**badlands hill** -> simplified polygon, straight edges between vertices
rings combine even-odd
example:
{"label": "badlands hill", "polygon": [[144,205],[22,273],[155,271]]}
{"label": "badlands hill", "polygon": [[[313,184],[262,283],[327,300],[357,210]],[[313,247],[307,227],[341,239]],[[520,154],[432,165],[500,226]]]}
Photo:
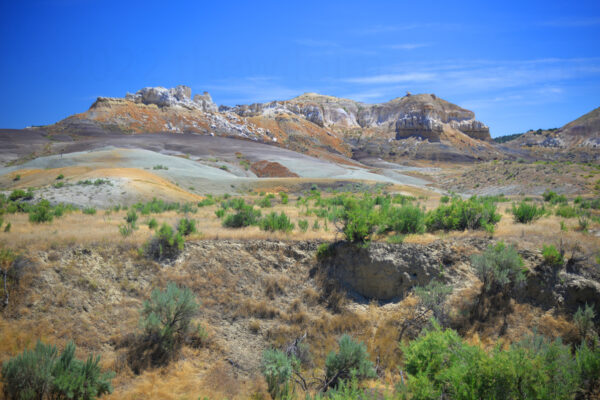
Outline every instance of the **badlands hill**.
{"label": "badlands hill", "polygon": [[538,130],[532,130],[518,136],[513,140],[507,141],[506,145],[514,149],[522,149],[539,157],[551,157],[562,154],[569,158],[582,157],[589,160],[598,160],[600,156],[600,107],[599,107],[582,116],[558,129]]}
{"label": "badlands hill", "polygon": [[155,133],[159,132],[190,133],[238,138],[272,144],[310,155],[330,157],[337,155],[359,159],[373,157],[388,159],[399,156],[417,159],[424,159],[468,161],[483,158],[497,158],[499,154],[492,145],[488,127],[475,119],[474,113],[430,94],[409,95],[379,104],[368,104],[345,99],[311,93],[307,93],[290,100],[247,105],[217,107],[208,93],[192,95],[190,87],[178,86],[174,88],[148,87],[121,98],[100,97],[86,112],[74,115],[44,129],[51,134],[82,135],[104,133]]}

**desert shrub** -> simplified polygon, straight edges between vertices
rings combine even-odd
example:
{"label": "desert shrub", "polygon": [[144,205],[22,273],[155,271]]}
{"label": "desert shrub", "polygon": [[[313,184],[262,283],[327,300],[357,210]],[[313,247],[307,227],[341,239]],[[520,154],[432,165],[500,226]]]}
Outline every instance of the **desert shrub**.
{"label": "desert shrub", "polygon": [[178,231],[181,235],[186,236],[197,232],[196,223],[194,220],[191,220],[187,218],[182,218],[184,219],[179,220],[177,228]]}
{"label": "desert shrub", "polygon": [[13,181],[20,181],[21,177],[20,173],[19,175],[18,173],[13,179]]}
{"label": "desert shrub", "polygon": [[170,259],[175,257],[184,249],[184,239],[180,232],[175,232],[172,227],[164,223],[163,223],[155,235],[146,245],[145,251],[147,255],[157,260]]}
{"label": "desert shrub", "polygon": [[550,342],[539,336],[529,337],[505,350],[498,346],[488,354],[480,348],[465,343],[454,330],[442,330],[434,324],[434,328],[403,347],[407,377],[406,387],[415,399],[430,399],[449,398],[458,400],[483,398],[490,399],[573,399],[581,384],[581,375],[568,346],[563,345],[560,340]]}
{"label": "desert shrub", "polygon": [[[581,383],[581,392],[584,394],[589,394],[596,393],[600,387],[600,344],[596,339],[590,347],[585,340],[576,350],[575,359],[577,367],[577,373],[579,374]],[[581,398],[592,398],[591,396]]]}
{"label": "desert shrub", "polygon": [[268,349],[263,352],[261,364],[261,371],[266,380],[269,393],[274,400],[281,399],[287,399],[291,398],[294,392],[293,375],[294,369],[298,362],[294,357],[288,357],[284,352],[273,349]]}
{"label": "desert shrub", "polygon": [[542,250],[542,254],[545,263],[551,266],[562,266],[563,262],[564,262],[563,258],[563,254],[553,245],[544,245]]}
{"label": "desert shrub", "polygon": [[60,174],[56,177],[56,180],[60,180],[64,179],[64,175],[62,173]]}
{"label": "desert shrub", "polygon": [[241,203],[235,209],[237,210],[235,214],[227,215],[223,221],[223,226],[233,228],[237,228],[249,226],[257,224],[261,214],[260,210],[256,210],[252,205],[245,204],[242,198]]}
{"label": "desert shrub", "polygon": [[589,218],[585,216],[582,216],[578,218],[578,229],[583,232],[587,232],[589,227],[590,222]]}
{"label": "desert shrub", "polygon": [[263,196],[265,197],[261,197],[258,201],[257,199],[256,205],[257,205],[262,208],[265,208],[272,207],[271,200],[271,198],[267,196]]}
{"label": "desert shrub", "polygon": [[60,356],[55,346],[42,344],[39,340],[33,350],[27,350],[6,362],[2,365],[2,379],[4,395],[8,400],[39,399],[94,399],[105,394],[112,392],[111,379],[115,375],[111,372],[102,373],[99,365],[100,357],[89,356],[86,361],[79,360],[74,357],[76,348],[73,342],[69,342]]}
{"label": "desert shrub", "polygon": [[335,252],[333,245],[334,244],[328,243],[321,243],[317,248],[316,255],[317,259],[321,260],[332,256]]}
{"label": "desert shrub", "polygon": [[93,183],[94,186],[99,186],[105,184],[110,184],[110,182],[109,180],[101,179],[95,179]]}
{"label": "desert shrub", "polygon": [[59,182],[57,182],[52,185],[55,188],[61,188],[65,186],[65,182],[61,181]]}
{"label": "desert shrub", "polygon": [[227,210],[220,208],[215,211],[215,214],[219,219],[224,217]]}
{"label": "desert shrub", "polygon": [[580,337],[582,341],[585,341],[589,336],[593,334],[594,321],[596,314],[593,307],[587,304],[583,308],[579,307],[577,311],[573,317],[573,321],[578,331]]}
{"label": "desert shrub", "polygon": [[159,164],[153,166],[153,170],[167,170],[170,169],[166,166]]}
{"label": "desert shrub", "polygon": [[392,203],[396,204],[400,204],[403,205],[411,202],[416,200],[415,197],[411,196],[401,195],[402,194],[397,194],[392,197]]}
{"label": "desert shrub", "polygon": [[511,287],[525,281],[525,273],[523,269],[523,261],[516,249],[512,246],[506,246],[502,241],[493,246],[489,246],[483,253],[474,255],[470,258],[475,271],[476,276],[480,279],[483,284],[482,291],[488,294],[502,293],[508,291]]}
{"label": "desert shrub", "polygon": [[210,206],[215,204],[216,202],[216,200],[210,194],[206,196],[206,198],[197,203],[197,206],[200,207]]}
{"label": "desert shrub", "polygon": [[449,204],[442,204],[437,208],[428,212],[425,218],[425,224],[428,231],[445,230],[485,229],[490,225],[494,225],[500,221],[501,215],[497,213],[495,201],[489,200],[482,200],[475,196],[467,200],[463,200],[457,197],[452,200]]}
{"label": "desert shrub", "polygon": [[302,232],[306,232],[308,230],[308,226],[309,224],[307,220],[299,220],[298,222],[298,226],[299,228]]}
{"label": "desert shrub", "polygon": [[[154,214],[161,213],[169,211],[174,211],[179,210],[180,206],[178,203],[168,203],[162,200],[154,198],[149,202],[145,203],[137,203],[130,207],[143,215],[148,215],[152,213]],[[123,209],[127,209],[124,206]]]}
{"label": "desert shrub", "polygon": [[581,209],[593,209],[597,210],[600,209],[600,197],[593,199],[582,200],[579,204]]}
{"label": "desert shrub", "polygon": [[119,232],[123,237],[127,237],[133,234],[135,230],[133,226],[129,224],[122,224],[118,226]]}
{"label": "desert shrub", "polygon": [[152,291],[150,299],[144,302],[141,312],[141,326],[145,333],[150,336],[156,336],[163,347],[170,349],[176,341],[181,341],[190,331],[192,318],[198,310],[198,304],[194,295],[190,289],[177,286],[175,283],[170,282],[164,290],[160,290],[156,289]]}
{"label": "desert shrub", "polygon": [[259,225],[262,230],[269,231],[281,231],[288,232],[294,229],[294,225],[283,211],[279,215],[275,212],[271,212],[259,221]]}
{"label": "desert shrub", "polygon": [[289,197],[287,193],[285,192],[279,192],[279,195],[281,199],[281,203],[284,204],[288,204],[289,200]]}
{"label": "desert shrub", "polygon": [[376,232],[379,221],[379,215],[374,208],[374,201],[369,197],[365,196],[359,200],[353,197],[344,198],[343,203],[343,209],[339,218],[342,225],[340,229],[344,235],[346,240],[353,243],[368,243],[371,239],[372,234]]}
{"label": "desert shrub", "polygon": [[373,378],[376,376],[373,364],[369,359],[369,355],[364,342],[356,342],[348,334],[343,334],[338,341],[339,348],[337,353],[332,351],[327,355],[325,363],[326,383],[326,387],[336,387],[342,381],[347,381],[352,378],[359,380],[369,378]]}
{"label": "desert shrub", "polygon": [[4,232],[6,233],[10,232],[12,225],[10,222],[6,224],[4,228]]}
{"label": "desert shrub", "polygon": [[513,203],[512,210],[511,209],[515,221],[521,223],[529,223],[534,220],[539,218],[546,213],[544,206],[538,207],[534,204],[530,204],[526,202],[522,201],[519,205]]}
{"label": "desert shrub", "polygon": [[574,218],[579,214],[577,209],[568,205],[562,205],[557,207],[555,211],[555,215],[560,217],[567,218]]}
{"label": "desert shrub", "polygon": [[25,191],[21,189],[17,189],[12,192],[9,196],[9,200],[14,201],[21,199],[24,200],[31,200],[33,197],[33,193],[32,189],[27,189],[29,190]]}
{"label": "desert shrub", "polygon": [[156,219],[154,218],[153,218],[148,221],[148,225],[149,229],[153,230],[157,228],[158,227],[158,223]]}
{"label": "desert shrub", "polygon": [[409,204],[407,204],[400,207],[390,207],[382,211],[382,228],[387,231],[393,231],[402,234],[423,233],[425,230],[425,214],[423,210],[417,206]]}
{"label": "desert shrub", "polygon": [[450,201],[450,197],[446,195],[445,195],[440,198],[440,203],[445,204],[449,202]]}
{"label": "desert shrub", "polygon": [[125,219],[126,223],[131,225],[131,226],[135,227],[136,224],[138,219],[138,215],[135,210],[136,209],[132,209],[128,211],[124,219]]}
{"label": "desert shrub", "polygon": [[83,214],[90,215],[95,215],[97,211],[96,208],[92,207],[87,207],[82,209]]}
{"label": "desert shrub", "polygon": [[453,290],[451,286],[436,280],[432,280],[425,287],[415,287],[414,290],[415,295],[419,298],[419,302],[423,310],[427,311],[431,311],[432,317],[436,319],[441,324],[445,324],[447,319],[446,300]]}
{"label": "desert shrub", "polygon": [[31,222],[38,223],[51,222],[54,217],[51,206],[48,200],[41,200],[29,210],[29,221]]}
{"label": "desert shrub", "polygon": [[547,190],[543,193],[543,197],[544,201],[554,205],[557,204],[567,204],[568,201],[564,195],[559,195],[555,192],[553,191]]}

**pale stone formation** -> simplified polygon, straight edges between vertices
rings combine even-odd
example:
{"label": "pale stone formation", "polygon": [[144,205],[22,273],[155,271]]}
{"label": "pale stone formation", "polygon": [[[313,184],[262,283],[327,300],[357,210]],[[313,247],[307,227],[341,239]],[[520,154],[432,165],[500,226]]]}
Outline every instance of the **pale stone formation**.
{"label": "pale stone formation", "polygon": [[191,88],[184,85],[179,85],[174,88],[169,89],[162,87],[146,87],[138,91],[134,94],[127,93],[125,97],[128,100],[148,105],[153,104],[159,107],[173,107],[177,106],[203,110],[201,111],[214,113],[218,112],[218,108],[212,100],[211,96],[206,91],[201,95],[195,95],[193,102],[191,98]]}
{"label": "pale stone formation", "polygon": [[491,141],[489,128],[481,122],[476,120],[473,112],[439,98],[432,94],[407,95],[382,104],[368,104],[346,99],[320,95],[313,93],[307,93],[287,101],[277,101],[261,104],[244,105],[234,107],[229,110],[241,116],[255,116],[259,115],[268,116],[278,113],[290,113],[300,115],[319,126],[323,127],[356,128],[375,128],[394,135],[396,139],[411,137],[418,137],[436,142],[440,140],[440,136],[445,125],[458,130],[474,139]]}

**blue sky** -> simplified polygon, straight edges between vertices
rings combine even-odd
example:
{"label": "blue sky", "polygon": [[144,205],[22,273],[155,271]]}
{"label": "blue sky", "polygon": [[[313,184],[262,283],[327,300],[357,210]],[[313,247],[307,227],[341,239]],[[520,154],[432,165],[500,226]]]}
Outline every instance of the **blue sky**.
{"label": "blue sky", "polygon": [[493,137],[532,129],[559,127],[600,105],[600,1],[426,1],[197,1],[149,1],[50,0],[44,1],[1,1],[0,6],[0,128],[15,128],[52,123],[69,115],[86,110],[97,96],[122,96],[146,86],[190,85],[194,94],[208,89],[216,103],[229,105],[285,99],[310,91],[368,102],[382,102],[411,93],[432,93],[475,112],[477,118],[490,126]]}

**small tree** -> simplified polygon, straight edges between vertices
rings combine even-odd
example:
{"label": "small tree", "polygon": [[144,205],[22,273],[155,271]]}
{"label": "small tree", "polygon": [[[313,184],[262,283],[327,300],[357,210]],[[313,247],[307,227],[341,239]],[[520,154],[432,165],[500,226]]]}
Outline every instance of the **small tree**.
{"label": "small tree", "polygon": [[345,334],[340,337],[338,342],[339,348],[338,352],[330,352],[327,357],[325,362],[326,372],[324,391],[331,387],[337,387],[341,381],[347,381],[353,378],[359,380],[369,378],[374,378],[376,374],[365,345],[363,342],[356,342],[349,335]]}

